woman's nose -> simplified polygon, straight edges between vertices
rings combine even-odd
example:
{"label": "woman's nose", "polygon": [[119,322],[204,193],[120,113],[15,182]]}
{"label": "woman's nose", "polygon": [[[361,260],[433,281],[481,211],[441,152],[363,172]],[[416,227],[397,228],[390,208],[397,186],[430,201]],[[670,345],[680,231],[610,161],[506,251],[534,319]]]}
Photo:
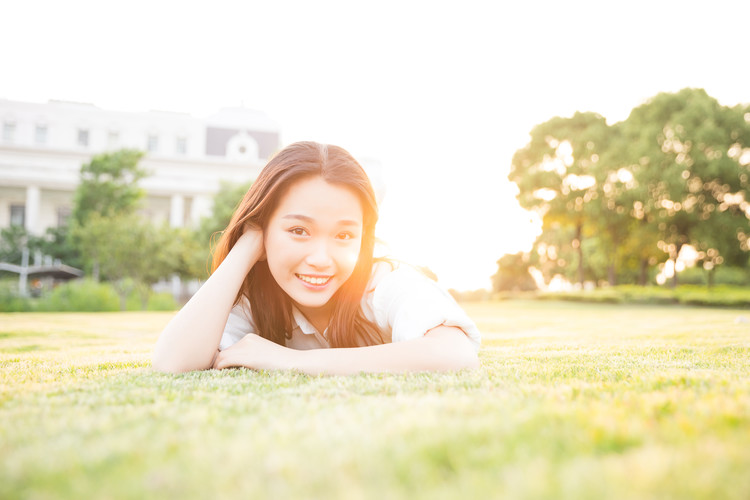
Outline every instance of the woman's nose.
{"label": "woman's nose", "polygon": [[306,263],[311,266],[316,268],[323,269],[331,266],[333,261],[326,241],[319,241],[312,244],[310,251],[307,255],[306,259]]}

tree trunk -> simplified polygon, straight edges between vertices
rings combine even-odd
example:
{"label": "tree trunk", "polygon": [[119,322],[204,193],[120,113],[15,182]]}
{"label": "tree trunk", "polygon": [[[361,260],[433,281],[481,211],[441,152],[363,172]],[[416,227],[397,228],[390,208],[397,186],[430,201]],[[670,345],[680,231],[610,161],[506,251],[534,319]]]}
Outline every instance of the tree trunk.
{"label": "tree trunk", "polygon": [[93,280],[98,283],[100,280],[100,275],[99,262],[98,258],[95,258],[93,262],[92,273]]}
{"label": "tree trunk", "polygon": [[671,288],[676,289],[678,282],[677,261],[683,243],[676,244],[676,249],[673,256],[674,268],[672,283]]}
{"label": "tree trunk", "polygon": [[150,295],[151,295],[149,286],[141,286],[138,290],[139,296],[141,303],[141,309],[145,312],[148,308],[148,304]]}
{"label": "tree trunk", "polygon": [[579,283],[583,289],[585,276],[584,275],[584,267],[582,245],[582,224],[579,223],[576,228],[576,235],[575,237],[578,242],[578,247],[577,249],[579,261],[578,264],[578,271]]}
{"label": "tree trunk", "polygon": [[608,281],[610,286],[615,286],[616,284],[616,274],[615,265],[616,264],[612,263],[608,266]]}
{"label": "tree trunk", "polygon": [[707,284],[707,288],[709,289],[713,288],[713,287],[715,283],[715,267],[714,267],[709,270],[708,269]]}
{"label": "tree trunk", "polygon": [[648,278],[648,259],[645,258],[641,260],[640,274],[638,282],[640,286],[646,286]]}

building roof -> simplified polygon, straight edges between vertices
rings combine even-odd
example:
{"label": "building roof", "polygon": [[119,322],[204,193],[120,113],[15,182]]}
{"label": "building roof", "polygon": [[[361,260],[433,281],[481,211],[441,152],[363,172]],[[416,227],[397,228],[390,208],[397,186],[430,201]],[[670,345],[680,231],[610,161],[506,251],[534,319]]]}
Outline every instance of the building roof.
{"label": "building roof", "polygon": [[218,112],[206,118],[205,122],[209,127],[230,128],[246,130],[277,132],[280,130],[279,124],[273,120],[267,115],[264,112],[243,107],[228,107],[222,109]]}

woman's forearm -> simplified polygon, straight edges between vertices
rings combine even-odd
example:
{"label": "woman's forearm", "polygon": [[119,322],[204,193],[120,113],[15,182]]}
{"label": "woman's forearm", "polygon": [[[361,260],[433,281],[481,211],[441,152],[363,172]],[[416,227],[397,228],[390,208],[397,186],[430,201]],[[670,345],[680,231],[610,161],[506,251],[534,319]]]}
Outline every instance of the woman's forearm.
{"label": "woman's forearm", "polygon": [[157,342],[153,356],[153,368],[162,371],[176,373],[209,368],[216,354],[223,330],[237,294],[247,274],[262,254],[263,243],[261,232],[247,232],[239,239],[222,263],[190,300],[169,323],[162,332]]}
{"label": "woman's forearm", "polygon": [[292,368],[308,374],[320,374],[343,375],[362,373],[391,373],[448,371],[477,368],[479,365],[476,351],[462,330],[454,327],[441,326],[429,331],[424,337],[402,342],[355,348],[320,349],[294,352]]}

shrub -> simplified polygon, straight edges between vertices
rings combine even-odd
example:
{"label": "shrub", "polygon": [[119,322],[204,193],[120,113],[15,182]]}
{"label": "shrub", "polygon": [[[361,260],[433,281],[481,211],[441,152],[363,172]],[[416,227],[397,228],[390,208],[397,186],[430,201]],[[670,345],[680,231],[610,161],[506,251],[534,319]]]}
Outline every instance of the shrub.
{"label": "shrub", "polygon": [[556,293],[550,292],[539,294],[538,298],[548,300],[560,300],[584,302],[613,303],[636,303],[661,305],[670,304],[680,304],[719,307],[732,307],[745,308],[750,307],[750,288],[727,285],[718,285],[709,289],[704,285],[682,285],[674,289],[667,287],[625,285],[616,287],[604,288],[588,291],[575,291]]}
{"label": "shrub", "polygon": [[[747,269],[722,265],[715,268],[713,278],[713,285],[719,285],[746,286],[750,285],[750,275]],[[698,266],[686,269],[678,274],[678,280],[680,284],[689,285],[708,285],[709,272]]]}
{"label": "shrub", "polygon": [[179,309],[179,306],[172,295],[166,292],[152,294],[148,302],[148,311],[173,311]]}
{"label": "shrub", "polygon": [[[167,292],[162,292],[158,293],[151,293],[148,299],[146,310],[153,311],[170,311],[178,309],[179,307],[171,294]],[[142,298],[135,290],[128,297],[126,303],[126,310],[131,311],[136,311],[143,310]]]}
{"label": "shrub", "polygon": [[111,285],[106,283],[99,283],[88,279],[72,281],[56,286],[51,293],[38,301],[37,309],[41,311],[58,311],[62,312],[73,311],[87,312],[120,311],[118,296]]}
{"label": "shrub", "polygon": [[7,280],[5,279],[0,281],[0,312],[23,312],[32,310],[32,303],[30,299],[18,295],[17,290],[17,286],[18,280]]}

